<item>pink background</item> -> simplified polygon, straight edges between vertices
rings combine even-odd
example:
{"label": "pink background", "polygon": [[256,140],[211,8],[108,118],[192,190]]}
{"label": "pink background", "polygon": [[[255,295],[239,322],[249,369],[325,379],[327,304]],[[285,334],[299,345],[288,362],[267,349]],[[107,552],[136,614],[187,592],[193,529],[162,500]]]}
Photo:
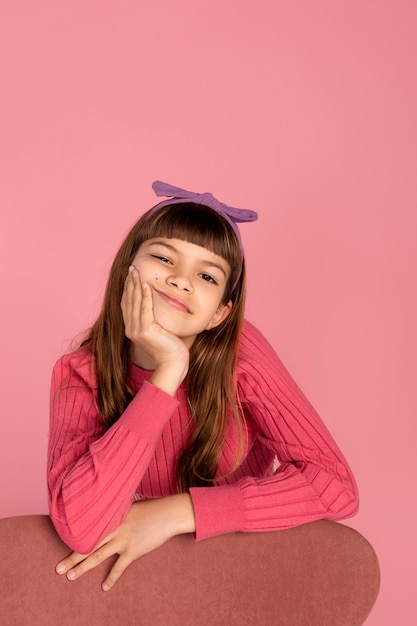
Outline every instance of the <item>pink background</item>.
{"label": "pink background", "polygon": [[2,3],[0,22],[1,93],[0,140],[0,175],[1,327],[2,331],[0,453],[1,516],[46,512],[45,463],[48,423],[48,389],[52,364],[97,314],[110,261],[129,226],[155,201],[150,186],[155,178],[199,191],[209,190],[230,204],[259,210],[260,221],[242,227],[249,267],[248,317],[266,334],[304,391],[316,406],[350,461],[361,491],[361,513],[346,522],[364,534],[376,548],[382,568],[382,591],[367,626],[415,625],[416,367],[416,203],[417,17],[414,0],[257,0],[169,1],[15,0]]}

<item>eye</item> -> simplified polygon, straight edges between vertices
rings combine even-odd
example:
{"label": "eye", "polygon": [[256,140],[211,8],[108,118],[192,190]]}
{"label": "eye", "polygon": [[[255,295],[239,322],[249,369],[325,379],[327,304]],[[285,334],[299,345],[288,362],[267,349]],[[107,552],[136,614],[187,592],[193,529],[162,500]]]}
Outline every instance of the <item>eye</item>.
{"label": "eye", "polygon": [[200,276],[204,281],[214,284],[217,284],[217,281],[210,275],[206,273],[201,273]]}
{"label": "eye", "polygon": [[168,264],[172,262],[168,259],[168,258],[161,255],[159,255],[153,254],[152,257],[160,261],[165,264]]}

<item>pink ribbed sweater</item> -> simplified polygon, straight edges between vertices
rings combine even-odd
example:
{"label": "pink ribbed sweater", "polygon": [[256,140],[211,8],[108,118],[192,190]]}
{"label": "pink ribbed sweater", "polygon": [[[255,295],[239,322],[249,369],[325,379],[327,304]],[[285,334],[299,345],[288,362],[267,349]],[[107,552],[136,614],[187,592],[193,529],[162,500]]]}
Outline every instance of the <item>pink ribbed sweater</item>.
{"label": "pink ribbed sweater", "polygon": [[[48,476],[50,515],[60,536],[73,549],[81,553],[88,553],[121,523],[135,498],[155,498],[175,493],[175,463],[190,438],[191,423],[184,383],[173,398],[148,382],[151,374],[131,364],[129,377],[137,394],[116,423],[106,431],[95,407],[91,389],[96,385],[91,356],[86,347],[59,359],[53,371],[51,393],[51,415],[48,460]],[[318,415],[294,382],[265,338],[247,321],[242,335],[238,366],[238,388],[247,423],[245,458],[232,474],[219,479],[217,487],[191,488],[190,493],[195,511],[197,539],[234,531],[256,532],[282,529],[323,518],[335,520],[351,516],[357,511],[358,499],[355,482],[346,461]],[[235,464],[238,448],[237,428],[232,418],[228,427],[218,472],[221,477]]]}

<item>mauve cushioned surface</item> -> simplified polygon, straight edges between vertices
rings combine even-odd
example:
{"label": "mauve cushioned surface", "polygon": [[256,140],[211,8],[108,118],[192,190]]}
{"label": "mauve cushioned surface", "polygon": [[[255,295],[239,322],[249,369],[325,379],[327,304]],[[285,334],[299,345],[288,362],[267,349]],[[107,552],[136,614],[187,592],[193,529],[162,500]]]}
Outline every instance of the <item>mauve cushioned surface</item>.
{"label": "mauve cushioned surface", "polygon": [[197,543],[188,535],[179,536],[132,564],[112,590],[106,593],[102,592],[100,586],[109,567],[109,561],[72,583],[54,573],[55,564],[69,552],[57,535],[48,517],[38,515],[0,519],[0,625],[5,626],[185,626],[228,626],[232,625],[277,626],[354,626],[363,624],[375,601],[379,588],[379,566],[374,550],[365,538],[349,527],[329,521],[319,521],[284,531],[252,534],[236,533],[213,538]]}

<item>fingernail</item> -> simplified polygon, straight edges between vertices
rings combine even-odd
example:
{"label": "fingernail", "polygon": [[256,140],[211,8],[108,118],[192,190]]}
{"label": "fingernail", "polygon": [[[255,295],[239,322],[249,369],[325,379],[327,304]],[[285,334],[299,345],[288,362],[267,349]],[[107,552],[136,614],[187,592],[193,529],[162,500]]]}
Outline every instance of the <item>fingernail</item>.
{"label": "fingernail", "polygon": [[76,573],[73,571],[69,571],[67,575],[67,578],[70,580],[74,580],[76,577]]}
{"label": "fingernail", "polygon": [[104,591],[108,591],[109,589],[109,585],[107,583],[103,583],[102,586],[102,590]]}
{"label": "fingernail", "polygon": [[133,274],[134,270],[135,269],[133,265],[132,265],[130,266],[129,267],[129,274]]}
{"label": "fingernail", "polygon": [[59,574],[63,574],[65,571],[65,565],[61,563],[56,566],[56,572]]}

